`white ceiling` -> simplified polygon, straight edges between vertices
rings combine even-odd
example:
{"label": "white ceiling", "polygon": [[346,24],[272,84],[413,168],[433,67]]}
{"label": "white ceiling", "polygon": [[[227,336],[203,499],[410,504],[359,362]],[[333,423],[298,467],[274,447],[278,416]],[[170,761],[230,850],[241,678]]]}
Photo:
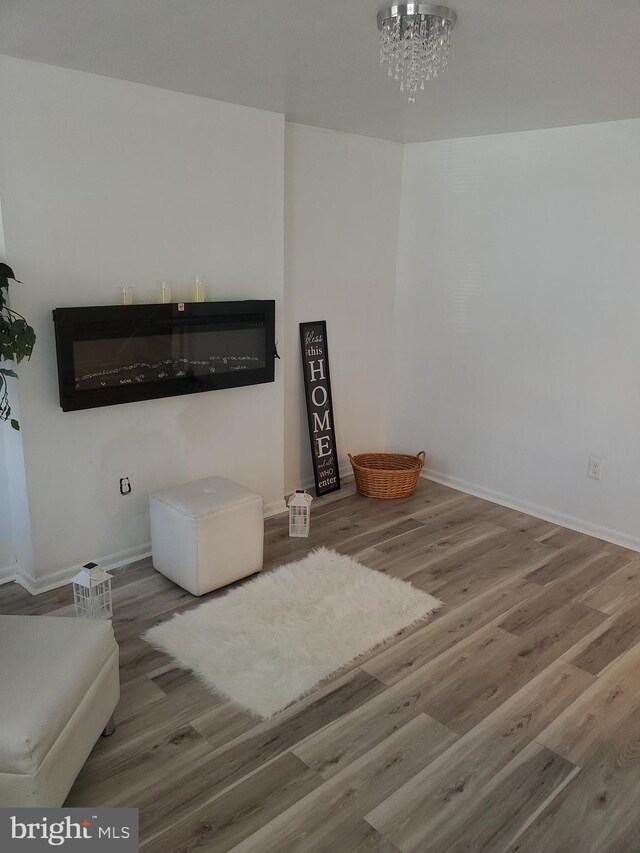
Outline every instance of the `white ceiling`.
{"label": "white ceiling", "polygon": [[640,117],[640,0],[449,0],[458,14],[449,68],[414,105],[408,105],[378,65],[376,13],[386,0],[223,0],[0,0],[0,53],[285,113],[289,121],[407,142]]}

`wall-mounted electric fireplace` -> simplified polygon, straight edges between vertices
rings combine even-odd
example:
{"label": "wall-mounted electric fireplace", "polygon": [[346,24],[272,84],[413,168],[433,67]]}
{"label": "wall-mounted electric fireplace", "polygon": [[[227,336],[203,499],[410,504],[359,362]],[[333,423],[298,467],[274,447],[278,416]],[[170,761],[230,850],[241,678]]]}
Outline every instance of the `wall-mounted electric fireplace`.
{"label": "wall-mounted electric fireplace", "polygon": [[256,301],[126,305],[82,308],[58,308],[53,311],[56,336],[61,409],[68,411],[274,381],[275,331],[275,301]]}

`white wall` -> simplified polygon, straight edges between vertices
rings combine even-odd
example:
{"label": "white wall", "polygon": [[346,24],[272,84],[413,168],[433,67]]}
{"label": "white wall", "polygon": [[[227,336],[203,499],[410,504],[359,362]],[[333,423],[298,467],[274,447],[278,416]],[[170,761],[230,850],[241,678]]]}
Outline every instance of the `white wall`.
{"label": "white wall", "polygon": [[[34,589],[29,575],[23,575],[23,567],[32,566],[32,547],[30,517],[27,495],[22,434],[5,423],[0,425],[0,582],[20,578],[28,588]],[[11,380],[9,390],[12,407],[12,416],[21,419],[17,396],[16,380]]]}
{"label": "white wall", "polygon": [[[450,482],[640,547],[640,171],[640,120],[406,146],[404,157],[397,289],[395,374],[390,412],[390,445],[413,451],[427,449],[430,468]],[[587,478],[588,457],[592,454],[605,459],[601,482]]]}
{"label": "white wall", "polygon": [[[12,580],[21,573],[21,565],[31,563],[31,542],[30,521],[26,490],[22,436],[21,432],[14,430],[8,422],[0,423],[0,583]],[[20,420],[19,403],[17,397],[16,380],[9,379],[9,392],[12,408],[11,417]],[[6,261],[6,257],[1,205],[0,206],[0,260]],[[14,283],[11,283],[7,301],[11,302]]]}
{"label": "white wall", "polygon": [[0,423],[0,583],[5,579],[14,575],[15,571],[15,565],[14,542],[11,519],[11,512],[9,478],[5,457],[5,429],[9,428]]}
{"label": "white wall", "polygon": [[[20,365],[20,402],[26,469],[20,452],[0,454],[0,519],[12,518],[11,547],[1,520],[0,568],[17,553],[22,582],[36,590],[56,583],[89,557],[117,563],[148,549],[147,494],[162,486],[219,472],[262,492],[271,511],[279,508],[284,493],[312,479],[300,365],[298,322],[327,319],[339,455],[384,447],[428,452],[431,474],[459,486],[640,547],[636,470],[640,461],[640,359],[637,227],[640,219],[640,120],[407,146],[298,125],[285,125],[282,116],[0,56],[0,112],[12,118],[0,124],[0,179],[7,257],[25,285],[14,290],[14,304],[35,325],[39,340],[32,362]],[[183,280],[198,271],[209,275],[211,298],[276,298],[281,355],[275,384],[63,414],[58,403],[51,309],[58,306],[112,303],[118,284],[133,284],[138,302],[154,299],[157,278]],[[603,480],[585,477],[590,454],[604,458]],[[6,515],[6,462],[9,481],[27,483],[29,506],[19,488],[10,490],[11,515]],[[130,498],[118,494],[118,479],[127,474],[134,485]]]}
{"label": "white wall", "polygon": [[298,323],[326,319],[338,453],[342,470],[350,470],[346,454],[385,448],[387,369],[390,362],[391,328],[399,209],[402,148],[399,144],[293,124],[286,125],[285,238],[285,343],[282,354],[286,357],[285,396],[285,484],[288,490],[313,483],[302,378]]}
{"label": "white wall", "polygon": [[[279,366],[277,383],[64,414],[58,404],[52,309],[60,306],[108,304],[115,301],[117,284],[133,284],[137,301],[154,301],[156,279],[188,280],[190,274],[205,273],[210,281],[209,298],[276,298],[280,338],[283,291],[283,116],[0,56],[0,183],[7,257],[24,285],[15,291],[14,306],[26,315],[39,335],[32,362],[20,365],[20,399],[34,558],[22,571],[38,590],[68,574],[70,568],[92,557],[113,562],[145,551],[148,546],[147,495],[156,488],[217,473],[260,491],[271,508],[280,507],[283,494],[283,376]],[[134,491],[129,497],[119,496],[118,479],[129,475]]]}
{"label": "white wall", "polygon": [[[5,424],[0,423],[0,583],[14,575],[15,567],[14,541],[11,518],[11,510],[9,476],[6,461],[5,434],[10,427]],[[5,256],[4,235],[2,220],[2,212],[0,206],[0,261],[4,260]]]}

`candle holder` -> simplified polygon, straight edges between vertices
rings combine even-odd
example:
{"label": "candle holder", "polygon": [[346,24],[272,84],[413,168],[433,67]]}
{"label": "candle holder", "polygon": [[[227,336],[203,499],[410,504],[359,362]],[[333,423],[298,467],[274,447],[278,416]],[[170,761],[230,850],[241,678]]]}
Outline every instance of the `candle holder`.
{"label": "candle holder", "polygon": [[287,503],[289,510],[289,537],[305,538],[309,536],[310,526],[310,505],[313,499],[305,490],[296,490]]}
{"label": "candle holder", "polygon": [[193,294],[193,302],[206,302],[206,278],[202,275],[192,276]]}
{"label": "candle holder", "polygon": [[172,295],[173,281],[158,281],[158,299],[159,303],[163,304],[167,304],[172,302]]}
{"label": "candle holder", "polygon": [[119,304],[125,305],[129,305],[133,304],[133,286],[121,286],[117,288],[119,296]]}
{"label": "candle holder", "polygon": [[81,618],[102,619],[110,619],[112,614],[111,576],[96,563],[90,562],[82,567],[81,572],[74,577],[72,581],[76,616]]}

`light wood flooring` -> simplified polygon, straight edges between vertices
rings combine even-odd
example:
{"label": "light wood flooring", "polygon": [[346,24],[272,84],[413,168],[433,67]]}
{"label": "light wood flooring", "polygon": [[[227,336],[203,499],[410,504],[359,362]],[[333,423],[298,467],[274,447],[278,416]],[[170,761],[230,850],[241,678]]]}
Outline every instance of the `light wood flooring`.
{"label": "light wood flooring", "polygon": [[[404,579],[442,599],[446,604],[427,622],[374,651],[266,723],[231,707],[139,638],[148,627],[200,602],[156,573],[147,560],[116,573],[114,581],[114,624],[121,651],[122,698],[116,717],[116,734],[99,741],[68,798],[68,806],[135,806],[140,808],[141,850],[151,853],[198,851],[258,853],[473,852],[623,853],[640,849],[640,554],[554,525],[423,480],[412,499],[379,503],[353,494],[353,487],[313,503],[310,540],[289,540],[285,514],[266,523],[266,569],[298,557],[323,543],[377,570]],[[70,615],[69,587],[33,598],[13,584],[0,587],[0,612]]]}

